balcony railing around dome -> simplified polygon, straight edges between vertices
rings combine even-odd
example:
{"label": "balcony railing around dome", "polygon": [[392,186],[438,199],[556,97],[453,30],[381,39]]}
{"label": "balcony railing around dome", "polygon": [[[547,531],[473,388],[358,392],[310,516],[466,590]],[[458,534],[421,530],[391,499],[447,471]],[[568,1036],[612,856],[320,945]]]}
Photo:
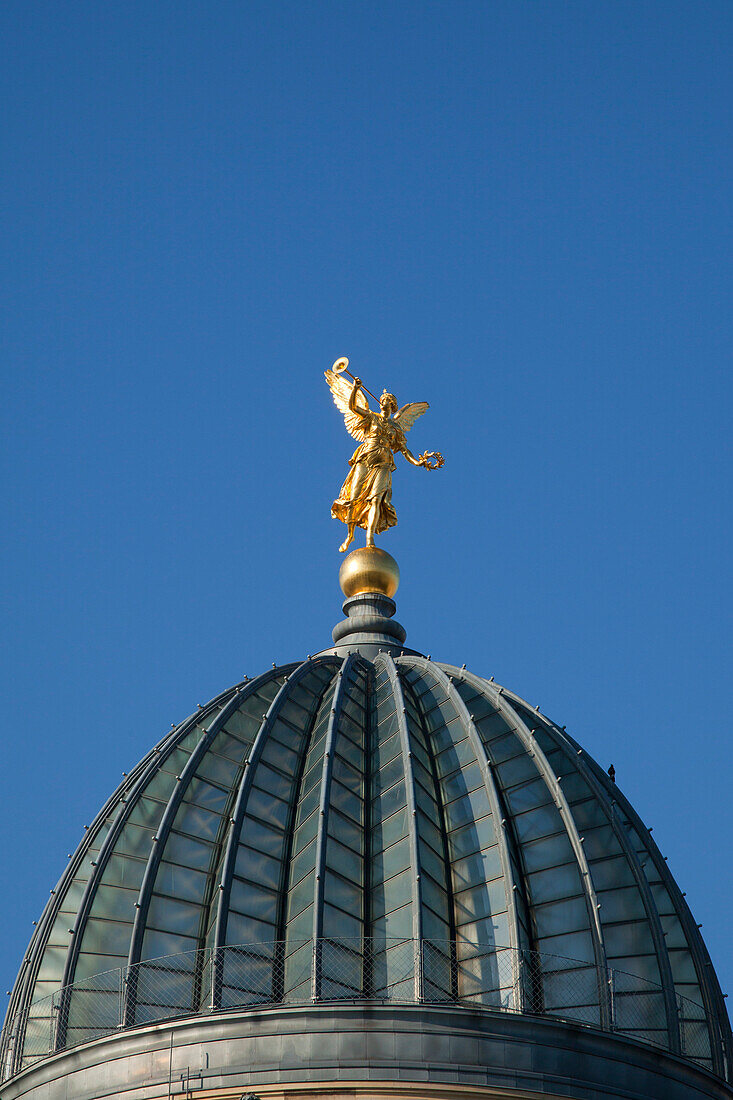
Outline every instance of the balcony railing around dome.
{"label": "balcony railing around dome", "polygon": [[[325,938],[317,941],[282,941],[205,949],[149,960],[82,979],[33,1004],[29,1011],[7,1021],[2,1035],[3,1081],[44,1057],[125,1029],[185,1016],[250,1008],[339,1001],[439,1005],[547,1016],[606,1030],[669,1050],[669,1022],[662,988],[640,977],[576,960],[529,951],[436,940],[360,940]],[[712,1071],[710,1030],[703,1006],[678,995],[676,1025],[681,1055]],[[603,1028],[603,1004],[610,1005],[610,1027]],[[722,1035],[712,1039],[722,1044]]]}

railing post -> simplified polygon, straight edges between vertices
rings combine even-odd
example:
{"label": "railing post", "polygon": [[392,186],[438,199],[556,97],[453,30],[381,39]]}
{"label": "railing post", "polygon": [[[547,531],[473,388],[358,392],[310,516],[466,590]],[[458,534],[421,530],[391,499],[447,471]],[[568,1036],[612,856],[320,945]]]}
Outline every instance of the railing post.
{"label": "railing post", "polygon": [[[512,964],[514,988],[514,1011],[520,1013],[524,1012],[523,975],[524,963],[522,949],[516,948],[512,950]],[[497,966],[497,971],[500,977],[500,966]]]}
{"label": "railing post", "polygon": [[208,1009],[213,1012],[217,1006],[217,999],[216,990],[218,974],[218,954],[221,949],[215,946],[210,949],[209,959],[208,963],[210,971],[210,992]]}
{"label": "railing post", "polygon": [[54,1053],[55,1037],[55,1021],[57,1009],[56,1002],[56,994],[54,993],[51,998],[51,1008],[49,1020],[49,1054]]}
{"label": "railing post", "polygon": [[118,1015],[117,1030],[121,1029],[124,1025],[124,1009],[125,987],[125,971],[120,967],[118,971],[119,976],[118,997]]}
{"label": "railing post", "polygon": [[123,989],[124,991],[121,1018],[121,1027],[129,1027],[134,1025],[135,1005],[137,998],[138,974],[138,968],[141,964],[137,963],[125,967],[123,973]]}
{"label": "railing post", "polygon": [[414,998],[416,1003],[420,1003],[422,999],[422,980],[423,958],[423,941],[420,939],[413,939],[412,943],[413,949],[413,966],[414,970],[413,979]]}
{"label": "railing post", "polygon": [[607,980],[609,995],[609,1026],[611,1031],[615,1031],[616,1023],[615,987],[614,973],[612,967],[607,967]]}
{"label": "railing post", "polygon": [[319,940],[316,936],[313,941],[312,960],[312,985],[311,998],[314,1003],[318,1000],[319,988],[319,960],[318,956],[319,944]]}

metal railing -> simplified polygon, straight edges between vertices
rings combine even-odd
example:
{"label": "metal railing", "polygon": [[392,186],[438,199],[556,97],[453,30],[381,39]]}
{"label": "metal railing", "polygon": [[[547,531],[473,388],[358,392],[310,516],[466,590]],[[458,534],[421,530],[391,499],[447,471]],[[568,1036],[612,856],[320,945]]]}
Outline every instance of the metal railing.
{"label": "metal railing", "polygon": [[[180,1017],[255,1007],[341,1001],[463,1006],[467,1008],[547,1016],[599,1028],[670,1050],[669,1006],[662,987],[637,976],[580,961],[536,952],[439,940],[326,938],[315,941],[281,941],[199,950],[140,962],[75,981],[6,1021],[0,1045],[3,1055],[0,1081],[54,1053],[129,1028]],[[680,1054],[712,1070],[710,1031],[703,1006],[678,995],[673,1030],[678,1029]]]}

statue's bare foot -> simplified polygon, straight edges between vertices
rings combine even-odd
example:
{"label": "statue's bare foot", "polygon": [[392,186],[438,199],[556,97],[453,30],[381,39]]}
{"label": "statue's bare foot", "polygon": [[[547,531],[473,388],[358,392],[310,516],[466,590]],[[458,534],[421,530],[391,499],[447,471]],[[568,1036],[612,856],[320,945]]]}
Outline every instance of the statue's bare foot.
{"label": "statue's bare foot", "polygon": [[339,548],[339,552],[345,552],[353,539],[353,537],[348,537],[344,541]]}

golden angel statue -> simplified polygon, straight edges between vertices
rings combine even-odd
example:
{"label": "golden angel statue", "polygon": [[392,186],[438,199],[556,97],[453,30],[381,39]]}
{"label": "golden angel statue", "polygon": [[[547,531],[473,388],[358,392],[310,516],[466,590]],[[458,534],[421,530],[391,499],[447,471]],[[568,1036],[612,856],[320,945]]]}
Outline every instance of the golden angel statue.
{"label": "golden angel statue", "polygon": [[[411,465],[433,470],[444,466],[443,456],[437,452],[425,452],[417,458],[408,450],[405,434],[429,407],[427,402],[407,403],[400,409],[393,394],[383,391],[379,404],[380,412],[370,409],[361,380],[346,371],[349,359],[341,358],[324,374],[336,405],[344,416],[346,428],[359,444],[349,463],[351,469],[331,510],[332,516],[347,524],[347,536],[339,549],[345,553],[353,539],[356,525],[366,530],[366,547],[374,546],[374,535],[397,524],[396,513],[391,503],[392,485],[391,475],[396,466],[392,455],[400,451]],[[347,372],[352,380],[351,384],[342,376]]]}

